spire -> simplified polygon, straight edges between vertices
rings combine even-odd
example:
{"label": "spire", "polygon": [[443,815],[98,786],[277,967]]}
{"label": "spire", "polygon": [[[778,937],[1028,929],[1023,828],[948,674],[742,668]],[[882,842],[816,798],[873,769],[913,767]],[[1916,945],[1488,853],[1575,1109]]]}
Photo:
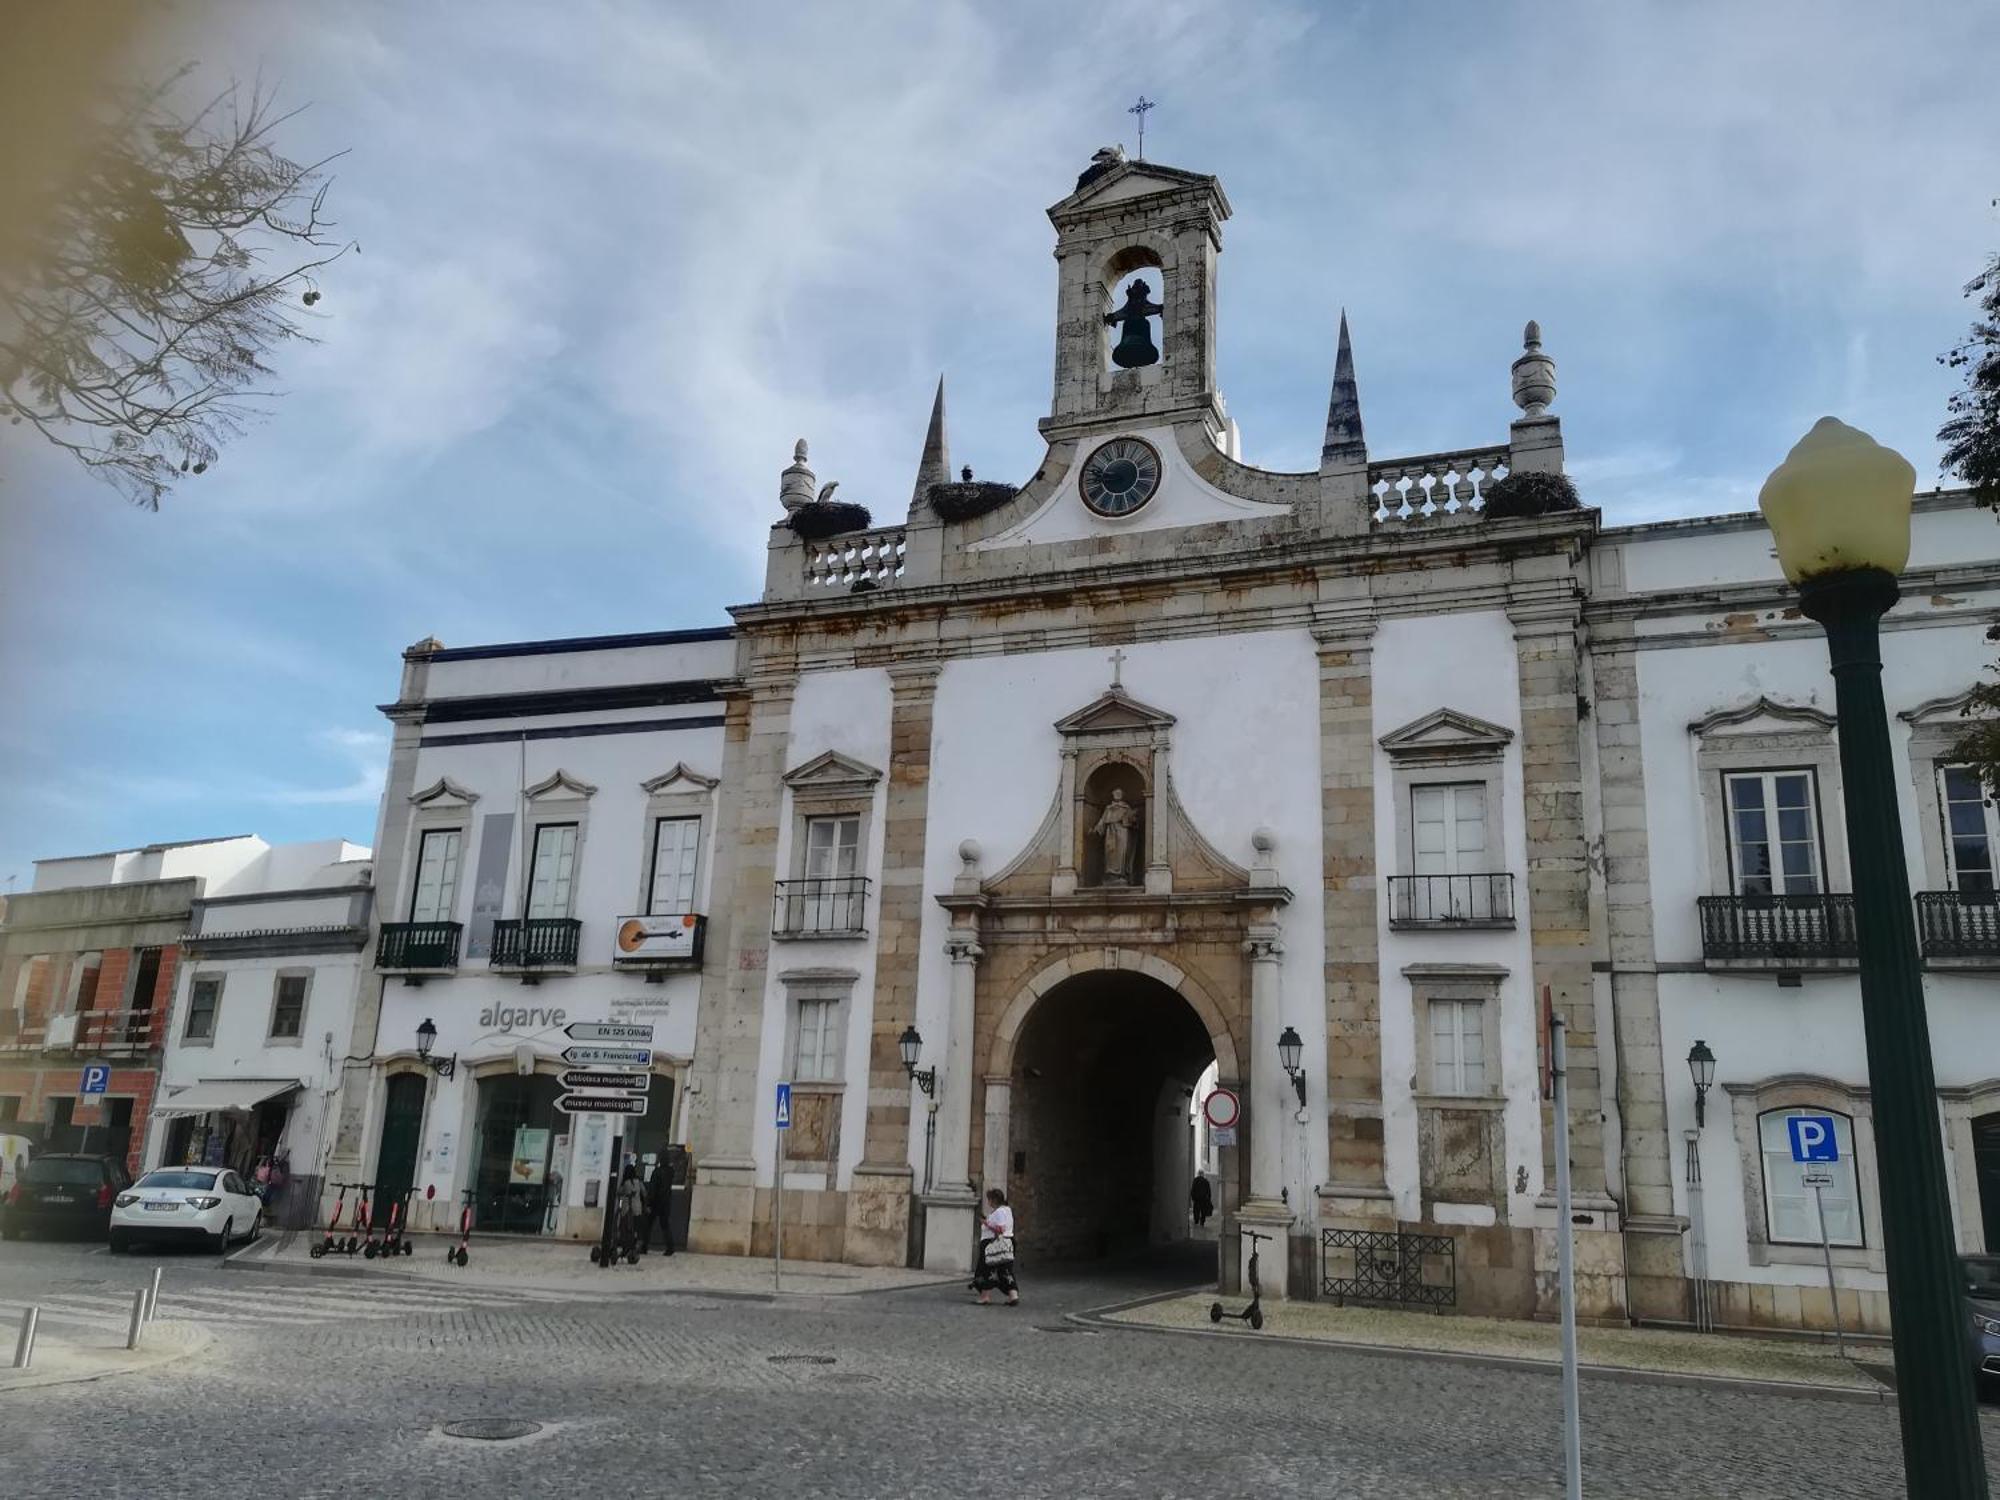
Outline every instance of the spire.
{"label": "spire", "polygon": [[950,482],[952,478],[946,433],[944,379],[941,375],[938,383],[912,496],[911,509],[913,513],[922,507],[931,486]]}
{"label": "spire", "polygon": [[1342,467],[1366,463],[1366,451],[1358,392],[1347,320],[1343,308],[1340,319],[1337,352],[1320,468]]}

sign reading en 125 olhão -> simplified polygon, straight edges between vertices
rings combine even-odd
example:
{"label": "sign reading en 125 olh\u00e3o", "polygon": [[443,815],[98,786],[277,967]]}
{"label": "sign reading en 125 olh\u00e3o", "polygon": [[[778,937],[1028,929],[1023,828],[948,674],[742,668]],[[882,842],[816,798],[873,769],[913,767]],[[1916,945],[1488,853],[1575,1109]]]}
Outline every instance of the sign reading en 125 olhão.
{"label": "sign reading en 125 olh\u00e3o", "polygon": [[1839,1161],[1839,1153],[1833,1117],[1821,1115],[1802,1115],[1789,1117],[1786,1121],[1793,1161],[1803,1163]]}
{"label": "sign reading en 125 olh\u00e3o", "polygon": [[566,1036],[573,1041],[603,1043],[650,1043],[653,1038],[653,1026],[649,1023],[605,1022],[570,1022],[564,1029]]}

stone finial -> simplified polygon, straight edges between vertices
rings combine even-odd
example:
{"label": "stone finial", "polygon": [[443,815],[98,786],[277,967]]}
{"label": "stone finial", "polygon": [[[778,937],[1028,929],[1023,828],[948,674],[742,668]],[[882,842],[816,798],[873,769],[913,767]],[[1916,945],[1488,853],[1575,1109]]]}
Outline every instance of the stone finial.
{"label": "stone finial", "polygon": [[1540,417],[1553,402],[1557,394],[1555,361],[1542,351],[1541,332],[1538,322],[1530,320],[1524,328],[1524,352],[1511,366],[1513,399],[1527,418]]}
{"label": "stone finial", "polygon": [[1254,854],[1252,873],[1253,886],[1261,887],[1274,887],[1280,883],[1274,855],[1277,841],[1275,833],[1267,827],[1259,827],[1252,833],[1251,842]]}
{"label": "stone finial", "polygon": [[960,842],[957,852],[962,865],[969,871],[977,870],[983,854],[982,846],[974,839],[968,838]]}
{"label": "stone finial", "polygon": [[796,441],[792,463],[783,470],[781,477],[780,500],[788,514],[813,501],[817,490],[817,476],[807,463],[808,445],[804,437]]}
{"label": "stone finial", "polygon": [[950,483],[951,476],[946,429],[944,377],[940,375],[913,490],[910,509],[913,516],[923,507],[929,490],[934,485]]}
{"label": "stone finial", "polygon": [[1323,445],[1321,469],[1366,464],[1367,457],[1348,322],[1343,308],[1340,319],[1336,360]]}
{"label": "stone finial", "polygon": [[963,895],[976,894],[980,891],[982,880],[980,867],[983,851],[976,839],[968,838],[960,843],[957,851],[960,861],[960,869],[954,881],[953,889],[955,894]]}
{"label": "stone finial", "polygon": [[403,654],[406,658],[427,656],[446,649],[443,643],[433,635],[429,635],[406,648]]}

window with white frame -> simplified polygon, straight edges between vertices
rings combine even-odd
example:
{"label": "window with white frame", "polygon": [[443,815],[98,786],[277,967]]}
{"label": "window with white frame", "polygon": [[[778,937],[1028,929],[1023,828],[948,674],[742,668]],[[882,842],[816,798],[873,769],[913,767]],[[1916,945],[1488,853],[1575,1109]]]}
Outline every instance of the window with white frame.
{"label": "window with white frame", "polygon": [[806,996],[797,1001],[796,1038],[794,1053],[793,1082],[834,1082],[840,1079],[840,1000],[830,996]]}
{"label": "window with white frame", "polygon": [[278,976],[275,986],[269,1036],[273,1040],[293,1040],[301,1038],[310,978],[302,974],[287,974]]}
{"label": "window with white frame", "polygon": [[1487,851],[1486,782],[1415,785],[1410,788],[1412,872],[1415,877],[1397,890],[1397,919],[1419,921],[1484,920],[1511,915],[1504,887],[1496,902],[1495,882],[1487,878],[1494,870]]}
{"label": "window with white frame", "polygon": [[674,915],[694,912],[701,822],[700,817],[662,817],[655,822],[648,915]]}
{"label": "window with white frame", "polygon": [[527,916],[531,919],[568,917],[572,910],[578,830],[576,823],[542,824],[536,829],[531,867]]}
{"label": "window with white frame", "polygon": [[1976,771],[1968,766],[1939,767],[1940,792],[1944,821],[1946,858],[1952,888],[1962,894],[1983,894],[1995,891],[1994,850],[2000,842],[2000,826],[1996,826],[1996,811]]}
{"label": "window with white frame", "polygon": [[863,898],[854,876],[858,873],[860,816],[852,813],[807,818],[805,824],[805,886],[802,904],[805,930],[836,932],[859,930],[863,924]]}
{"label": "window with white frame", "polygon": [[188,1009],[183,1031],[183,1041],[212,1041],[215,1035],[220,997],[224,983],[219,976],[198,976],[191,983]]}
{"label": "window with white frame", "polygon": [[1819,1245],[1820,1233],[1814,1189],[1803,1180],[1808,1170],[1828,1174],[1833,1181],[1819,1189],[1819,1199],[1824,1211],[1827,1243],[1837,1247],[1861,1247],[1864,1243],[1861,1209],[1855,1174],[1855,1149],[1851,1118],[1831,1112],[1839,1157],[1836,1162],[1802,1163],[1793,1160],[1787,1119],[1803,1115],[1827,1116],[1828,1111],[1794,1107],[1766,1111],[1757,1117],[1765,1203],[1767,1239],[1772,1243]]}
{"label": "window with white frame", "polygon": [[423,832],[421,838],[409,920],[414,923],[444,922],[452,919],[462,851],[462,829],[435,829]]}
{"label": "window with white frame", "polygon": [[1432,1090],[1438,1095],[1479,1096],[1487,1093],[1485,1065],[1484,1002],[1476,999],[1433,999],[1429,1001]]}
{"label": "window with white frame", "polygon": [[1822,859],[1814,772],[1808,769],[1730,772],[1723,774],[1733,893],[1740,895],[1814,895],[1822,891]]}

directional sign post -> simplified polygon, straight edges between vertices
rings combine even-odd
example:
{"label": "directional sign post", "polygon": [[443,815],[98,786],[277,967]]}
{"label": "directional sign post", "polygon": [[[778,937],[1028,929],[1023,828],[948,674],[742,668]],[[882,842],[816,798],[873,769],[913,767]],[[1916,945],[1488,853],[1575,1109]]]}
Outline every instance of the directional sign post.
{"label": "directional sign post", "polygon": [[564,1093],[557,1098],[555,1107],[559,1112],[569,1115],[594,1114],[598,1113],[639,1116],[648,1113],[649,1099],[645,1094],[619,1093]]}
{"label": "directional sign post", "polygon": [[792,1084],[787,1081],[776,1084],[775,1107],[775,1159],[773,1205],[774,1290],[781,1291],[782,1239],[782,1204],[785,1145],[791,1124],[792,1110]]}
{"label": "directional sign post", "polygon": [[1838,1353],[1845,1360],[1844,1338],[1822,1190],[1833,1183],[1833,1174],[1829,1167],[1840,1160],[1834,1117],[1827,1115],[1803,1114],[1789,1117],[1786,1122],[1793,1161],[1802,1165],[1801,1182],[1812,1190],[1835,1327]]}
{"label": "directional sign post", "polygon": [[560,1081],[564,1089],[576,1091],[605,1090],[630,1091],[642,1094],[649,1092],[652,1074],[643,1072],[597,1071],[571,1069],[561,1074]]}
{"label": "directional sign post", "polygon": [[597,1022],[572,1022],[564,1027],[565,1034],[571,1041],[606,1043],[650,1043],[654,1037],[651,1023]]}

